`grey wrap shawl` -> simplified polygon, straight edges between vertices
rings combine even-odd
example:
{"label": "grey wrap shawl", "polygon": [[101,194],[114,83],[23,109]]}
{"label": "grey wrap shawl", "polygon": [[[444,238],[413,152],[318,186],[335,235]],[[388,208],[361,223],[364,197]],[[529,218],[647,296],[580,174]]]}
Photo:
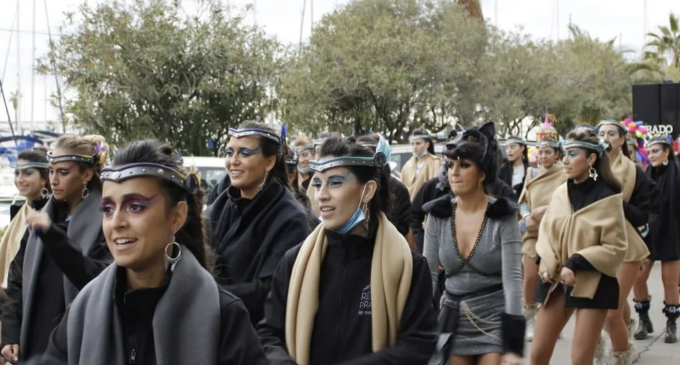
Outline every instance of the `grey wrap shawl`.
{"label": "grey wrap shawl", "polygon": [[[92,250],[97,243],[97,239],[101,230],[102,214],[99,208],[101,203],[101,192],[94,190],[76,208],[72,216],[67,233],[70,243],[80,250],[85,255]],[[45,249],[42,241],[36,232],[30,232],[24,257],[22,278],[23,282],[22,296],[23,304],[23,317],[20,334],[20,346],[26,346],[28,339],[31,316],[35,298],[41,263]],[[74,300],[78,293],[77,289],[64,274],[64,294],[66,308]],[[42,211],[53,220],[55,216],[54,198],[50,198]]]}
{"label": "grey wrap shawl", "polygon": [[[167,364],[188,365],[193,364],[210,365],[217,364],[220,336],[220,308],[218,287],[211,275],[202,267],[188,249],[184,248],[182,258],[175,268],[167,289],[157,304],[152,322],[156,359],[157,364]],[[67,332],[68,338],[68,365],[123,365],[127,363],[124,345],[122,323],[114,302],[114,296],[118,265],[112,264],[99,276],[84,288],[73,303],[68,314]]]}

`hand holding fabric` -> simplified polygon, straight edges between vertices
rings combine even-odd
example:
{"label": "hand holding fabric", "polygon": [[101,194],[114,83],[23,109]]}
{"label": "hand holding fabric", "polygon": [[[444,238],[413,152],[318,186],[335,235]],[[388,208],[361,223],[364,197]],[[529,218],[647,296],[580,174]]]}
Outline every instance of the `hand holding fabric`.
{"label": "hand holding fabric", "polygon": [[52,223],[50,217],[46,213],[33,211],[28,214],[27,219],[27,224],[28,228],[32,231],[47,231],[50,227]]}

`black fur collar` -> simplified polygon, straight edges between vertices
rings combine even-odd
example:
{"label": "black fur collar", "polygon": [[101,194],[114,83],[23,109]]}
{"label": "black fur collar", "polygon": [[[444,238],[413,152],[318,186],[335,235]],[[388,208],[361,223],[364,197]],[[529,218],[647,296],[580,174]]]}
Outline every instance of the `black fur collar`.
{"label": "black fur collar", "polygon": [[[425,212],[439,218],[448,218],[452,216],[452,199],[450,195],[446,195],[444,196],[424,204],[423,209]],[[503,197],[498,197],[491,205],[488,212],[488,217],[492,219],[501,219],[518,212],[518,208],[517,204]]]}

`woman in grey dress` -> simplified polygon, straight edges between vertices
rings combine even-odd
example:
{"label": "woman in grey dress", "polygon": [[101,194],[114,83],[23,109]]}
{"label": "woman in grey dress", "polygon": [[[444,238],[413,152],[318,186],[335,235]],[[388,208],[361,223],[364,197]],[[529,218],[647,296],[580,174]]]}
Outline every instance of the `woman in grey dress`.
{"label": "woman in grey dress", "polygon": [[432,277],[433,288],[437,286],[440,266],[446,273],[446,289],[439,321],[441,336],[448,336],[447,344],[436,351],[454,364],[520,364],[523,353],[525,322],[522,312],[521,238],[517,222],[517,208],[506,199],[487,196],[485,188],[495,180],[495,145],[493,124],[489,123],[479,128],[472,128],[465,132],[452,150],[447,151],[448,177],[455,199],[446,196],[426,204],[424,208],[429,214],[426,226],[424,254],[428,260]]}

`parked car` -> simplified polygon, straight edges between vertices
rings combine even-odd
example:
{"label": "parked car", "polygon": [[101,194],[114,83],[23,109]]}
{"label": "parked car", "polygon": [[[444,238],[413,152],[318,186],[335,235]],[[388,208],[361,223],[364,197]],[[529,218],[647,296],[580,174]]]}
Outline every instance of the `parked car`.
{"label": "parked car", "polygon": [[211,191],[217,187],[227,174],[224,158],[210,157],[196,157],[190,156],[188,157],[184,157],[184,166],[188,168],[195,166],[201,174],[201,185],[205,191],[207,197]]}

